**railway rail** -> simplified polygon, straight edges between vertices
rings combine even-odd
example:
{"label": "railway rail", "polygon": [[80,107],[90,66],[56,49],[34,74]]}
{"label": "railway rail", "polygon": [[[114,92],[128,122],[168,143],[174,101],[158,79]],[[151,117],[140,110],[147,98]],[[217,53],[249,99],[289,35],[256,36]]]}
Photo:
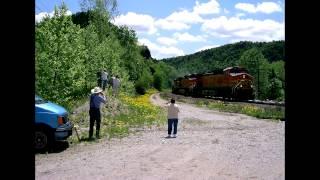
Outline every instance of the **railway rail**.
{"label": "railway rail", "polygon": [[255,104],[259,105],[268,106],[274,106],[285,107],[285,102],[281,102],[269,100],[264,100],[266,101],[260,100],[245,100],[231,99],[219,97],[207,96],[199,98],[197,97],[187,96],[176,94],[170,93],[169,92],[167,96],[172,97],[176,97],[174,98],[180,97],[184,97],[197,99],[201,99],[206,100],[206,99],[219,100],[224,102],[241,103]]}
{"label": "railway rail", "polygon": [[224,101],[229,102],[238,102],[243,103],[260,104],[264,105],[279,106],[283,106],[284,108],[285,104],[284,102],[280,102],[271,100],[264,100],[266,101],[260,100],[256,100],[258,99],[252,100],[242,100],[232,99],[228,99],[224,98],[224,99],[221,97],[215,97],[208,96],[204,97],[207,98],[211,99]]}

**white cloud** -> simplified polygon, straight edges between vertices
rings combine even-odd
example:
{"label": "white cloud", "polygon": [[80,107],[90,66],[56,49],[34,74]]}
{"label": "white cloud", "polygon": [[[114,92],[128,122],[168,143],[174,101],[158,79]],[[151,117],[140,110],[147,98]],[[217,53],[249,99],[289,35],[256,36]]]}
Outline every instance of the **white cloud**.
{"label": "white cloud", "polygon": [[121,15],[115,18],[113,22],[117,25],[126,25],[137,31],[138,33],[142,33],[144,32],[150,34],[154,34],[157,32],[157,28],[160,28],[166,30],[185,30],[190,28],[189,24],[198,22],[202,22],[202,18],[199,15],[191,13],[186,10],[181,10],[183,11],[173,13],[167,17],[162,19],[157,19],[149,15],[145,14],[137,14],[133,12],[129,12],[125,15]]}
{"label": "white cloud", "polygon": [[257,11],[260,12],[258,11],[269,14],[275,12],[282,12],[282,10],[280,6],[278,6],[280,5],[273,2],[263,2],[262,4],[258,4],[257,7]]}
{"label": "white cloud", "polygon": [[238,13],[237,12],[236,17],[242,17],[246,15],[243,13]]}
{"label": "white cloud", "polygon": [[161,46],[152,42],[147,39],[146,39],[143,38],[138,40],[140,44],[143,44],[147,46],[150,50],[152,57],[159,59],[166,58],[174,56],[180,56],[184,55],[183,49],[182,51],[181,49],[171,46]]}
{"label": "white cloud", "polygon": [[169,30],[182,30],[189,29],[190,27],[190,26],[184,23],[176,21],[169,21],[165,19],[160,19],[155,22],[155,26],[156,26],[162,29]]}
{"label": "white cloud", "polygon": [[172,13],[168,16],[165,18],[157,20],[155,24],[158,27],[162,29],[169,30],[183,30],[188,29],[190,28],[189,24],[193,24],[200,23],[204,21],[202,17],[199,15],[213,14],[220,13],[219,4],[216,0],[212,0],[207,3],[200,3],[196,0],[196,4],[193,8],[193,11],[191,12],[185,9],[181,9],[178,11]]}
{"label": "white cloud", "polygon": [[224,8],[224,12],[225,14],[229,14],[231,12],[229,11],[228,10]]}
{"label": "white cloud", "polygon": [[211,31],[213,32],[208,32],[211,36],[221,38],[228,38],[233,36],[231,34],[227,34],[227,32],[219,32]]}
{"label": "white cloud", "polygon": [[239,9],[247,12],[254,13],[256,12],[256,9],[254,5],[253,4],[245,3],[237,3],[235,6],[236,9]]}
{"label": "white cloud", "polygon": [[35,16],[35,21],[37,22],[41,22],[43,18],[48,17],[46,16],[52,17],[53,16],[53,12],[51,16],[51,12],[50,14],[46,12],[42,12],[38,14]]}
{"label": "white cloud", "polygon": [[205,46],[198,49],[195,51],[197,52],[208,49],[219,47],[221,45],[208,45],[210,46]]}
{"label": "white cloud", "polygon": [[153,34],[157,32],[157,30],[154,24],[155,21],[153,17],[149,15],[142,14],[138,14],[133,12],[129,12],[125,15],[121,15],[115,18],[114,20],[114,24],[119,25],[126,25],[137,31],[139,33],[144,33]]}
{"label": "white cloud", "polygon": [[203,21],[201,17],[200,18],[199,14],[192,12],[190,12],[186,10],[181,10],[183,11],[175,12],[174,12],[167,17],[165,19],[169,21],[173,21],[178,22],[187,23],[191,24],[201,22]]}
{"label": "white cloud", "polygon": [[174,39],[166,37],[159,37],[158,39],[157,37],[157,42],[161,43],[159,44],[167,45],[168,46],[177,44],[177,41]]}
{"label": "white cloud", "polygon": [[282,10],[279,4],[272,2],[262,2],[264,3],[259,3],[255,6],[254,4],[246,3],[237,3],[235,6],[235,8],[251,13],[255,13],[260,12],[268,14],[275,12],[282,12]]}
{"label": "white cloud", "polygon": [[221,29],[225,31],[229,31],[245,28],[247,28],[239,25],[247,25],[246,23],[242,23],[242,22],[240,19],[236,18],[232,18],[228,19],[228,18],[224,16],[219,16],[221,17],[210,19],[212,20],[208,20],[203,23],[201,28],[206,31],[207,30],[219,30]]}
{"label": "white cloud", "polygon": [[174,32],[173,37],[179,41],[195,42],[205,42],[206,40],[201,36],[200,35],[194,36],[186,32],[184,33],[175,33]]}
{"label": "white cloud", "polygon": [[234,39],[238,39],[256,41],[265,41],[280,40],[284,39],[284,23],[277,22],[269,19],[265,20],[241,19],[237,17],[226,18],[224,15],[218,18],[214,18],[203,23],[201,30],[213,36],[220,37],[228,37]]}
{"label": "white cloud", "polygon": [[[43,19],[44,18],[48,16],[49,17],[53,17],[54,13],[54,11],[50,12],[52,13],[42,12],[40,13],[35,16],[35,21],[37,22],[41,22]],[[72,15],[72,13],[69,9],[66,13],[67,16]]]}
{"label": "white cloud", "polygon": [[219,3],[215,0],[210,0],[209,2],[205,3],[200,3],[197,1],[196,0],[196,4],[193,8],[193,12],[197,14],[204,14],[202,15],[211,14],[218,14],[220,11]]}

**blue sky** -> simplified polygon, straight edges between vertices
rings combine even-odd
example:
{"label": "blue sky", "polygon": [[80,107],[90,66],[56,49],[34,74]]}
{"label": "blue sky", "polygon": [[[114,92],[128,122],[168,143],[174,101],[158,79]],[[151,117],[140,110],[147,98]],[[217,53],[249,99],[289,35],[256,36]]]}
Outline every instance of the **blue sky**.
{"label": "blue sky", "polygon": [[[204,49],[221,46],[222,45],[246,40],[249,41],[262,41],[266,42],[274,40],[284,40],[284,25],[284,0],[118,0],[118,15],[114,18],[113,23],[117,25],[127,25],[136,31],[139,43],[148,46],[151,52],[152,57],[159,59],[176,56],[191,54]],[[63,0],[36,0],[36,20],[39,21],[46,14],[52,14],[55,5],[60,5]],[[69,14],[81,11],[79,0],[64,0],[69,10]]]}

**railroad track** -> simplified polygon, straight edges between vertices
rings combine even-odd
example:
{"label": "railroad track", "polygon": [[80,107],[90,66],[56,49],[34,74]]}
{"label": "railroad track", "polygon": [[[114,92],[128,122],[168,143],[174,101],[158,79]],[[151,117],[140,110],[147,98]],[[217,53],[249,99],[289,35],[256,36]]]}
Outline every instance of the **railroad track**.
{"label": "railroad track", "polygon": [[237,102],[242,103],[259,104],[264,105],[279,106],[283,106],[284,108],[285,104],[284,102],[270,101],[254,100],[240,100],[228,99],[224,99],[221,97],[216,97],[206,96],[208,97],[204,97],[207,98],[217,100],[219,100],[229,102]]}
{"label": "railroad track", "polygon": [[219,100],[224,102],[241,103],[245,103],[261,105],[272,106],[276,106],[285,107],[285,103],[283,102],[271,101],[253,100],[244,100],[226,99],[227,98],[223,99],[224,98],[220,97],[207,96],[199,98],[188,96],[186,96],[178,94],[168,93],[168,96],[171,97],[183,97],[199,99],[206,99]]}

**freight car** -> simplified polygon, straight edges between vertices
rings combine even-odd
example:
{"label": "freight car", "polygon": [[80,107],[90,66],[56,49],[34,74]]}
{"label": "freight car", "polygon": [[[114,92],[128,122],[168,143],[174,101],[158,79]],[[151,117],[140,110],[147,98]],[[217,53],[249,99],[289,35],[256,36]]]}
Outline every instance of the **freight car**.
{"label": "freight car", "polygon": [[189,96],[202,97],[210,96],[217,97],[239,99],[254,99],[254,91],[253,78],[246,69],[241,67],[236,66],[234,67],[229,67],[222,70],[218,70],[207,73],[193,74],[178,78],[174,80],[174,84],[172,90],[173,93],[178,94]]}

